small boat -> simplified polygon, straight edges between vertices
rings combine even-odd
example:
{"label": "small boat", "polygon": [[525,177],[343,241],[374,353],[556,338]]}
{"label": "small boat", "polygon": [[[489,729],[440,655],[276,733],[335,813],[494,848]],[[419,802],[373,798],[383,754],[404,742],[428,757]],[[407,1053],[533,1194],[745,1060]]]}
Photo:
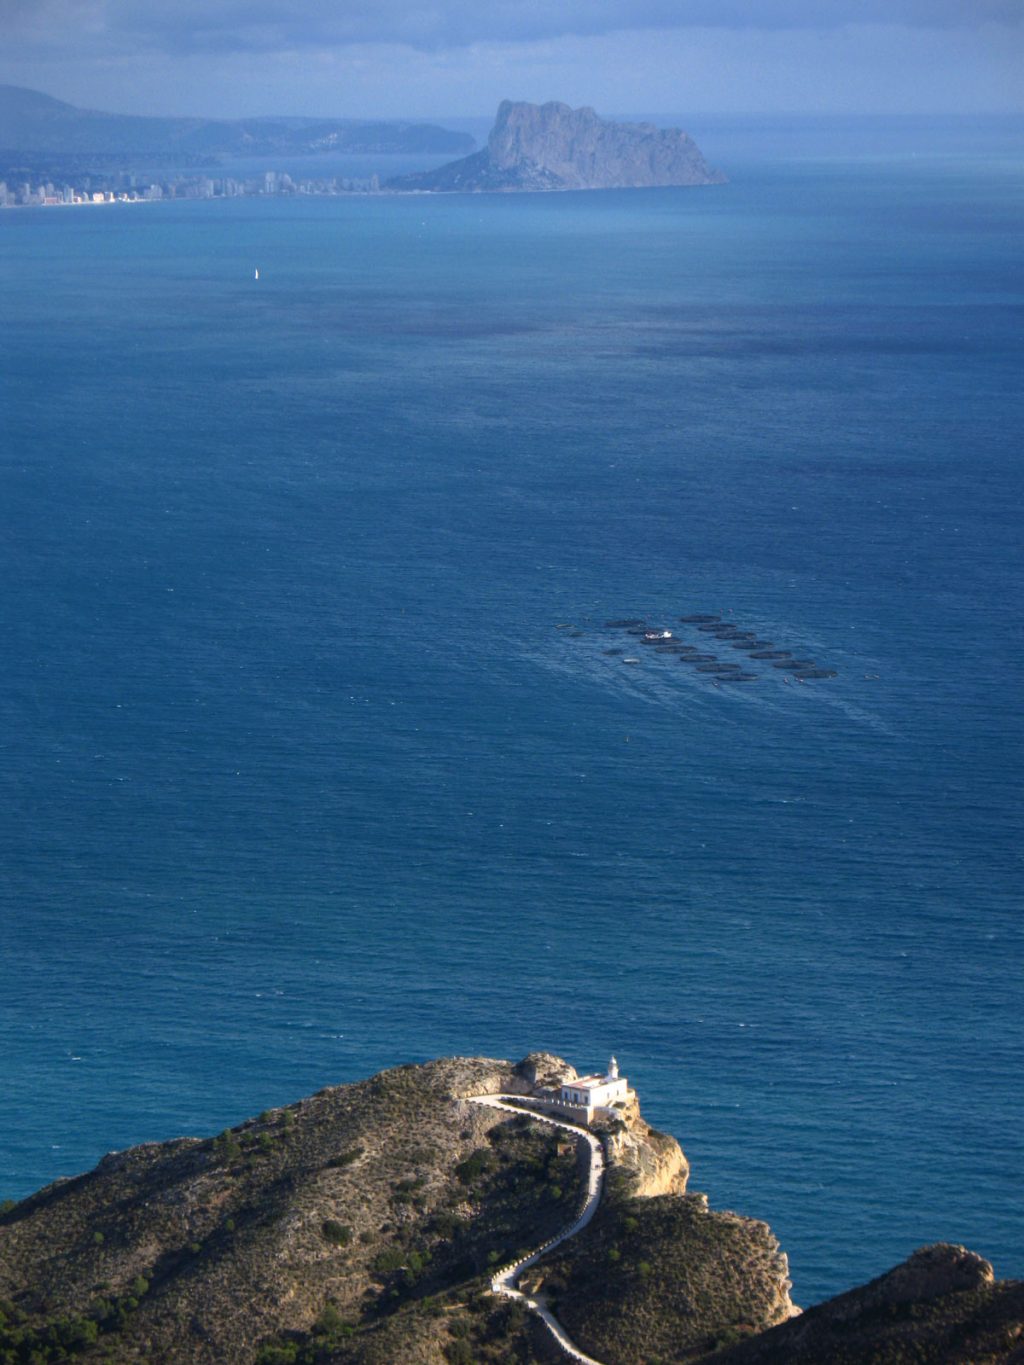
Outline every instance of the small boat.
{"label": "small boat", "polygon": [[637,665],[641,662],[639,658],[631,657],[624,657],[621,661],[625,664],[633,665]]}
{"label": "small boat", "polygon": [[258,282],[260,277],[259,273],[259,269],[255,267],[254,272],[254,280]]}

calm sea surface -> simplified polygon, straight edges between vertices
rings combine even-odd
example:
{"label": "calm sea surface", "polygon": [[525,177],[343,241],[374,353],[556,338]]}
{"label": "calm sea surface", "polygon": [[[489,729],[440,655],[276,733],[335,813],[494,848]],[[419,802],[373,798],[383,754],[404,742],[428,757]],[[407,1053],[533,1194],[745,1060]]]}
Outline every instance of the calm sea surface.
{"label": "calm sea surface", "polygon": [[[708,147],[733,178],[718,189],[543,196],[244,201],[0,212],[0,787],[0,1076],[0,1196],[18,1196],[132,1142],[217,1130],[267,1106],[409,1059],[552,1049],[589,1068],[616,1051],[652,1122],[678,1135],[711,1202],[769,1220],[790,1256],[797,1300],[805,1304],[877,1273],[931,1239],[966,1241],[1008,1274],[1024,1275],[1024,943],[1020,891],[1022,362],[1021,160],[979,124],[945,155],[749,156]],[[623,666],[606,618],[639,615],[670,627],[686,612],[719,613],[839,675],[801,686],[765,663],[756,683],[728,688],[639,646],[640,666]]]}

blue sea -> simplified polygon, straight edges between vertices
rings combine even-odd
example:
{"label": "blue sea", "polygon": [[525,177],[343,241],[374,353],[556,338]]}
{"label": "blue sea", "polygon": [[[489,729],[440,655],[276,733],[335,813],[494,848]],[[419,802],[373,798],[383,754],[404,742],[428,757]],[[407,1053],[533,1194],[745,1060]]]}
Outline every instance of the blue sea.
{"label": "blue sea", "polygon": [[[17,1197],[134,1142],[218,1131],[256,1111],[406,1060],[551,1049],[589,1070],[616,1052],[652,1123],[677,1135],[711,1204],[768,1220],[790,1257],[795,1300],[805,1305],[877,1274],[930,1240],[966,1242],[1007,1275],[1024,1275],[1024,939],[1020,827],[1024,291],[1020,130],[978,120],[949,135],[919,124],[859,143],[807,129],[775,137],[727,123],[695,134],[731,183],[708,189],[550,195],[256,199],[0,212],[0,785],[0,1079],[0,1196]],[[638,616],[697,641],[685,614],[716,613],[838,674],[800,685],[765,663],[755,684],[727,686],[629,641],[641,664],[625,667],[609,618]]]}

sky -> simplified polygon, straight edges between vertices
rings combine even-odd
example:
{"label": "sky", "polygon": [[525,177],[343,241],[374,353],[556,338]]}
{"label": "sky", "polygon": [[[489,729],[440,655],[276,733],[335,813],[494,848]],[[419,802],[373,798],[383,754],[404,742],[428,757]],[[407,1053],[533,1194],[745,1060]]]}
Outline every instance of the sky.
{"label": "sky", "polygon": [[665,111],[774,114],[956,114],[1024,112],[1024,0],[0,0],[0,82],[27,86],[83,106],[132,113],[244,116],[263,114],[437,118],[487,116],[502,98],[589,104],[606,114]]}

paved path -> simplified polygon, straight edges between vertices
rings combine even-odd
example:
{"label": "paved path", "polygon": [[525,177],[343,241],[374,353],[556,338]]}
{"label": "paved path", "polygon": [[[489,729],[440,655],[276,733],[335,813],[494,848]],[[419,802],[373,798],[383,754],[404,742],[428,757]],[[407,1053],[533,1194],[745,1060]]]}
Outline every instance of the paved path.
{"label": "paved path", "polygon": [[515,1282],[521,1273],[548,1252],[586,1227],[596,1211],[603,1189],[605,1163],[602,1144],[589,1130],[507,1101],[522,1097],[499,1095],[470,1096],[472,1103],[507,1111],[519,1116],[526,1114],[534,1120],[567,1130],[587,1140],[590,1150],[587,1194],[575,1221],[561,1232],[527,1256],[500,1269],[492,1278],[491,1287],[493,1292],[522,1302],[544,1322],[567,1357],[583,1365],[602,1365],[598,1361],[578,1350],[554,1315],[543,1304],[515,1289]]}

